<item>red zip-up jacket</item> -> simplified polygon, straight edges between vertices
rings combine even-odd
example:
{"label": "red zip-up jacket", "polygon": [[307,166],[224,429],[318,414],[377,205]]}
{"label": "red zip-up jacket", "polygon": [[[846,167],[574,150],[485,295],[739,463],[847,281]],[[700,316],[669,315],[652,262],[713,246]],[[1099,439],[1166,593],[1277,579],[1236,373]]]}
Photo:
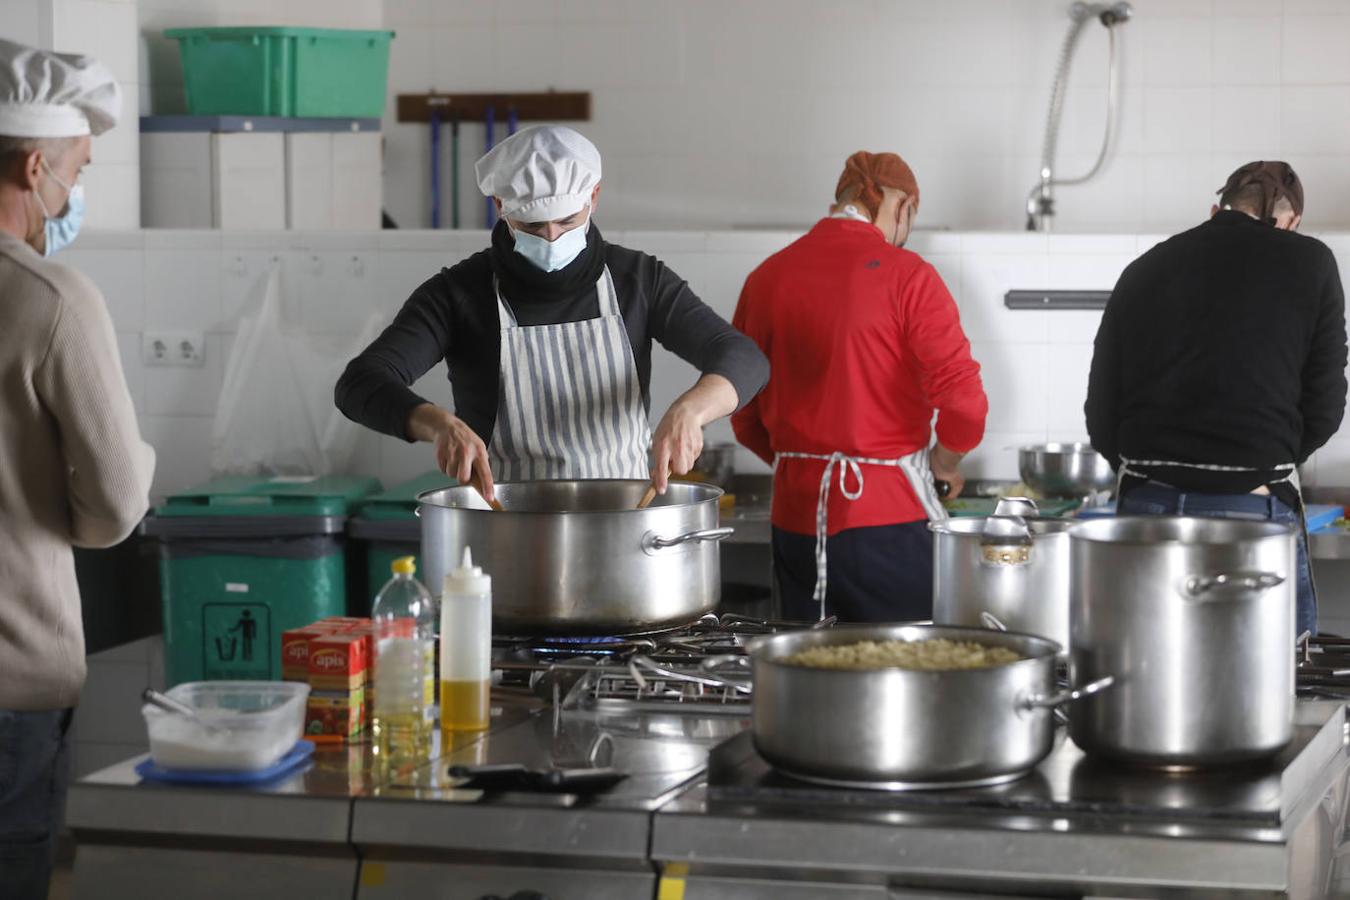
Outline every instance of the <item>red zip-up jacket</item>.
{"label": "red zip-up jacket", "polygon": [[[947,448],[964,454],[979,445],[989,406],[954,300],[934,268],[913,252],[889,245],[877,227],[857,220],[826,217],[795,242],[766,260],[747,277],[732,324],[757,343],[771,362],[768,387],[731,419],[738,440],[771,465],[777,452],[799,452],[895,459],[929,446],[935,410],[937,439]],[[926,517],[918,498],[899,468],[863,465],[865,488],[861,498],[850,502],[833,482],[828,511],[829,534],[851,528],[921,521]],[[772,523],[786,531],[813,535],[823,460],[781,459],[774,478]]]}

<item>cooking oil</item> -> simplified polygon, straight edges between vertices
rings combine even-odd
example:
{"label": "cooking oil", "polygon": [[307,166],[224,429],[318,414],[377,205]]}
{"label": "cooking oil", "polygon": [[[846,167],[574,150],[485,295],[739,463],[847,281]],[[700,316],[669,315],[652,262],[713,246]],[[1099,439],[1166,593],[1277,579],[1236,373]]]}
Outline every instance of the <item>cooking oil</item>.
{"label": "cooking oil", "polygon": [[461,681],[441,680],[441,727],[443,731],[478,731],[488,728],[490,713],[490,684],[488,680]]}
{"label": "cooking oil", "polygon": [[473,563],[470,549],[466,545],[460,567],[445,576],[441,606],[441,726],[443,731],[480,730],[488,728],[491,655],[491,578]]}
{"label": "cooking oil", "polygon": [[425,762],[430,753],[433,730],[435,676],[434,671],[435,623],[434,602],[428,591],[414,578],[415,562],[412,557],[401,557],[392,564],[393,577],[375,598],[372,614],[375,635],[373,715],[371,723],[373,750],[378,765],[398,769]]}

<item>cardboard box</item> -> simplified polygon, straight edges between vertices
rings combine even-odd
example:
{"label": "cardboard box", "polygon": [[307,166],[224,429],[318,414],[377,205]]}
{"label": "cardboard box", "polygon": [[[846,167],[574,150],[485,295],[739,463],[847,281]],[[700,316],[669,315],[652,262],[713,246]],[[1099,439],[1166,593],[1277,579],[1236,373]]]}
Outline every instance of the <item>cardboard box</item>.
{"label": "cardboard box", "polygon": [[306,736],[335,736],[347,739],[358,734],[364,729],[366,721],[366,705],[363,690],[358,687],[355,691],[315,692],[310,694],[307,702],[305,732]]}
{"label": "cardboard box", "polygon": [[309,644],[315,638],[325,636],[333,633],[332,629],[319,623],[315,623],[283,632],[281,642],[282,680],[308,682],[308,666]]}
{"label": "cardboard box", "polygon": [[337,691],[352,691],[361,688],[369,677],[371,644],[369,636],[357,634],[343,633],[315,637],[308,643],[308,680],[313,690],[322,692]]}

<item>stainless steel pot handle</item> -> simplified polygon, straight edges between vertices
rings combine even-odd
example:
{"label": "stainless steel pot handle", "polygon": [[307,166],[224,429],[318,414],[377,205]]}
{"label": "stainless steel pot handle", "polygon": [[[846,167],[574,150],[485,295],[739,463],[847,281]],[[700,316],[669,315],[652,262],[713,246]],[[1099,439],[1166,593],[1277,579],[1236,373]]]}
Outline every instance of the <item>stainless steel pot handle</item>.
{"label": "stainless steel pot handle", "polygon": [[1019,704],[1020,708],[1027,710],[1039,708],[1056,708],[1067,703],[1079,700],[1095,694],[1112,686],[1115,682],[1115,676],[1109,675],[1075,689],[1073,688],[1048,695],[1031,695],[1022,699]]}
{"label": "stainless steel pot handle", "polygon": [[1007,632],[1009,629],[1001,620],[991,613],[987,611],[982,611],[979,617],[982,625],[985,629],[1003,632]]}
{"label": "stainless steel pot handle", "polygon": [[699,530],[682,534],[672,537],[662,537],[650,532],[644,535],[642,542],[643,549],[649,552],[656,550],[662,550],[694,542],[719,541],[724,540],[734,534],[734,527],[720,527],[713,529]]}
{"label": "stainless steel pot handle", "polygon": [[1201,600],[1209,599],[1208,595],[1218,591],[1250,591],[1267,590],[1286,582],[1286,577],[1270,572],[1253,572],[1244,571],[1209,575],[1190,575],[1183,581],[1182,593],[1190,599]]}

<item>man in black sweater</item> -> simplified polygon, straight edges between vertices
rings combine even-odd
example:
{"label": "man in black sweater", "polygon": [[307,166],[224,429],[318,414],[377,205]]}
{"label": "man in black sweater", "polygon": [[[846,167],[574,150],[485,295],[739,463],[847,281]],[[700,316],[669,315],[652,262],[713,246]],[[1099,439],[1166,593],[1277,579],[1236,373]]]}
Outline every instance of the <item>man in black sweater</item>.
{"label": "man in black sweater", "polygon": [[1338,430],[1345,406],[1347,353],[1343,291],[1334,257],[1324,243],[1297,233],[1303,209],[1303,188],[1295,172],[1284,162],[1255,162],[1241,167],[1228,179],[1208,222],[1159,244],[1124,270],[1106,307],[1096,339],[1085,412],[1092,445],[1109,460],[1120,476],[1119,512],[1135,514],[1176,514],[1266,519],[1298,526],[1297,631],[1316,630],[1316,603],[1302,522],[1297,467]]}
{"label": "man in black sweater", "polygon": [[[702,426],[747,404],[768,380],[768,362],[757,346],[705,305],[681,278],[654,257],[606,242],[592,220],[600,191],[601,159],[595,146],[575,130],[558,126],[533,126],[503,141],[475,164],[481,190],[495,201],[501,217],[492,233],[490,247],[432,275],[407,301],[391,325],[346,368],[335,389],[336,404],[350,419],[397,438],[433,442],[440,470],[476,485],[491,502],[494,480],[650,478],[663,494],[669,474],[686,474],[702,448]],[[649,424],[652,340],[658,341],[698,370],[699,380],[671,405],[653,432]],[[412,391],[410,385],[444,359],[454,395],[454,411],[435,406]]]}

